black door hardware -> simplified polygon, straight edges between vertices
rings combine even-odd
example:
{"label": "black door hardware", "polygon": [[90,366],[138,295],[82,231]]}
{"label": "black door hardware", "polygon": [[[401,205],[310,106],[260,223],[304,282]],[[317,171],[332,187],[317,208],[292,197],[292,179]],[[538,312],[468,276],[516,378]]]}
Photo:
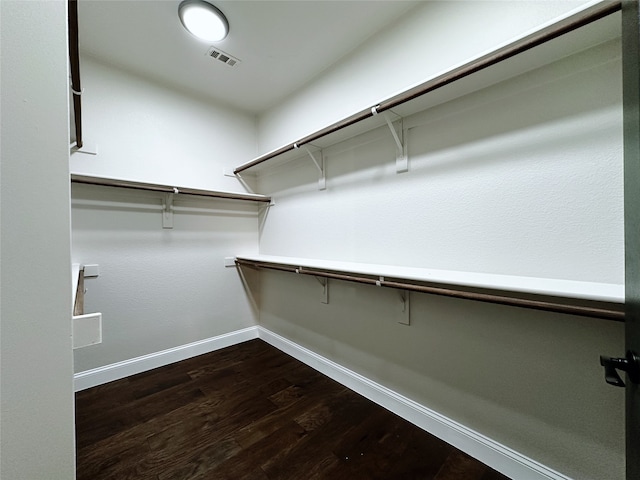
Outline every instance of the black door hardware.
{"label": "black door hardware", "polygon": [[625,371],[632,382],[636,384],[640,383],[640,357],[634,352],[628,350],[626,358],[616,358],[605,356],[600,356],[600,364],[605,368],[605,376],[606,382],[612,385],[624,388],[625,384],[617,371],[618,370]]}

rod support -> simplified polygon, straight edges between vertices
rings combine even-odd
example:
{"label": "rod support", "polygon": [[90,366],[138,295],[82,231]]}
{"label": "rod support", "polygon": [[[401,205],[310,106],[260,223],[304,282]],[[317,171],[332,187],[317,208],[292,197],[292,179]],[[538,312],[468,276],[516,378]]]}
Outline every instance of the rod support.
{"label": "rod support", "polygon": [[397,322],[404,325],[411,325],[410,318],[410,291],[406,290],[399,290],[402,306],[402,310],[403,317]]}
{"label": "rod support", "polygon": [[[319,158],[318,160],[312,151],[306,146],[308,145],[303,145],[304,149],[307,153],[311,159],[318,170],[319,174],[318,186],[319,190],[325,190],[326,186],[325,163],[322,149],[320,149],[315,153],[319,153]],[[299,143],[294,143],[294,149],[300,149]]]}
{"label": "rod support", "polygon": [[327,278],[322,277],[314,276],[323,288],[321,303],[325,304],[329,304],[329,279]]}
{"label": "rod support", "polygon": [[396,145],[396,173],[403,173],[409,171],[407,149],[403,118],[401,117],[395,121],[399,126],[399,134],[394,123],[390,117],[389,113],[394,113],[390,111],[386,111],[383,116],[391,133]]}
{"label": "rod support", "polygon": [[[163,199],[163,203],[162,222],[163,229],[173,229],[173,205],[174,193],[167,193]],[[175,190],[177,194],[177,189],[175,189]]]}

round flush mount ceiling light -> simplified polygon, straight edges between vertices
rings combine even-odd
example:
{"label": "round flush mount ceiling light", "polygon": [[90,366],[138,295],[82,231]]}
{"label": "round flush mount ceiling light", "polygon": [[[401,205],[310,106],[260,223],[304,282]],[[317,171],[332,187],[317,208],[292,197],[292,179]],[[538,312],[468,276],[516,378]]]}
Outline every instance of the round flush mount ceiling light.
{"label": "round flush mount ceiling light", "polygon": [[187,31],[199,38],[210,42],[214,42],[222,40],[226,37],[229,31],[229,25],[227,20],[223,13],[217,8],[208,2],[201,0],[185,0],[180,3],[178,11],[181,22]]}

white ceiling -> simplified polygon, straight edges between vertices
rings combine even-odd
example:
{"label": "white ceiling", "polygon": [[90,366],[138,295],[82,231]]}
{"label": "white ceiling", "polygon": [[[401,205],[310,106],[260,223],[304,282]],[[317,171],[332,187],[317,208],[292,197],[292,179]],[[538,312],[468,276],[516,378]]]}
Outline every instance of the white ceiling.
{"label": "white ceiling", "polygon": [[[131,70],[165,83],[194,92],[243,110],[258,114],[304,86],[308,82],[362,44],[371,36],[393,23],[417,4],[419,0],[362,0],[358,1],[298,0],[283,1],[261,0],[209,0],[225,13],[230,25],[230,33],[227,38],[214,44],[199,41],[183,29],[177,14],[179,0],[79,0],[80,51],[120,67]],[[242,61],[238,66],[231,67],[206,55],[211,44]]]}

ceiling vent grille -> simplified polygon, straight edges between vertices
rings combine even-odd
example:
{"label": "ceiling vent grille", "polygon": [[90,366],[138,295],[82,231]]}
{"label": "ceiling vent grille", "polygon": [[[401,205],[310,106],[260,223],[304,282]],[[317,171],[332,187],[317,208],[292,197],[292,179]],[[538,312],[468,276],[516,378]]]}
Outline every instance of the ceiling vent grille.
{"label": "ceiling vent grille", "polygon": [[238,66],[241,62],[239,59],[228,54],[215,47],[210,47],[207,53],[208,56],[225,64],[232,67]]}

